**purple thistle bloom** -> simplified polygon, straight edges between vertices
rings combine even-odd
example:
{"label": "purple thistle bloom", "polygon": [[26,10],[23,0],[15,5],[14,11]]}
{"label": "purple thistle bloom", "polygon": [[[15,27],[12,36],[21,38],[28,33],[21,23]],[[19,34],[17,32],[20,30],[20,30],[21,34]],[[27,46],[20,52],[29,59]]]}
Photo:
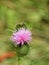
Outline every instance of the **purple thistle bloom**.
{"label": "purple thistle bloom", "polygon": [[32,39],[31,35],[32,35],[30,31],[29,30],[24,28],[20,28],[17,32],[16,30],[11,37],[11,39],[14,43],[15,42],[16,45],[19,45],[21,43],[22,46],[24,43],[25,42],[29,43],[27,42],[31,41],[31,37]]}

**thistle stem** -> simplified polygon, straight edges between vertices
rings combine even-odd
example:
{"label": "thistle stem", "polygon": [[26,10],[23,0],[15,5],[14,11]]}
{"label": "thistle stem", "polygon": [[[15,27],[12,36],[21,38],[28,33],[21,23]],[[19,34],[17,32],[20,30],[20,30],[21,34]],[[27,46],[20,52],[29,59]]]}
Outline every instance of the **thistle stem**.
{"label": "thistle stem", "polygon": [[20,57],[18,57],[18,65],[20,65]]}

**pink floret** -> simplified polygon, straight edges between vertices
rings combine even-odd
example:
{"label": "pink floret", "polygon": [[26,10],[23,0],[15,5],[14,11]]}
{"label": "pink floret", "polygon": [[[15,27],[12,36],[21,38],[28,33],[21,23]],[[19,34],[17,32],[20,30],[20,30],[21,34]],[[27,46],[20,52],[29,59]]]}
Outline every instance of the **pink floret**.
{"label": "pink floret", "polygon": [[13,36],[11,36],[11,40],[17,44],[17,45],[20,44],[20,41],[23,46],[24,42],[29,42],[31,39],[31,35],[32,35],[30,31],[24,28],[21,28],[21,29],[13,33]]}

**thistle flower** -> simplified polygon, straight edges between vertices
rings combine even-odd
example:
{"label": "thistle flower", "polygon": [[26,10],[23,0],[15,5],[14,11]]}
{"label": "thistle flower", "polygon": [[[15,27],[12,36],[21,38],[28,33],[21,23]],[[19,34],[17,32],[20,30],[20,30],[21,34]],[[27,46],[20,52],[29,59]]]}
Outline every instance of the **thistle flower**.
{"label": "thistle flower", "polygon": [[29,30],[24,28],[21,28],[17,31],[13,32],[13,36],[12,34],[11,39],[14,43],[15,42],[16,45],[19,45],[21,43],[22,46],[25,42],[29,43],[27,42],[31,41],[31,35],[32,35],[30,31]]}

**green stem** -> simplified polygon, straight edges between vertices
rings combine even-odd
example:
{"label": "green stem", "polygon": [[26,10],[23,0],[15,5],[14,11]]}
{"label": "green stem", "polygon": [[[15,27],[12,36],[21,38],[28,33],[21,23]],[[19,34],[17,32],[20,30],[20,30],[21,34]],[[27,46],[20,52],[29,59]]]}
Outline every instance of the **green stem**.
{"label": "green stem", "polygon": [[20,57],[18,57],[18,65],[20,65]]}

